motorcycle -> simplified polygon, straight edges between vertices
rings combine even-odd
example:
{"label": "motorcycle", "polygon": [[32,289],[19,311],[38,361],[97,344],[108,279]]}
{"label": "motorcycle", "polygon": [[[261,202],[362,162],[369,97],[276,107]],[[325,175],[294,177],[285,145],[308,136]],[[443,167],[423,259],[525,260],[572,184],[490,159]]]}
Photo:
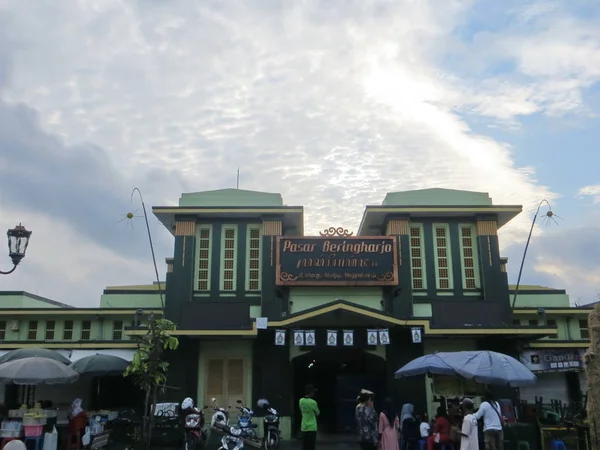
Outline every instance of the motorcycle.
{"label": "motorcycle", "polygon": [[238,407],[236,407],[240,412],[238,416],[238,425],[243,431],[244,438],[253,440],[258,441],[258,437],[255,430],[259,426],[253,423],[252,419],[254,415],[254,411],[244,406],[242,400],[237,400]]}
{"label": "motorcycle", "polygon": [[270,402],[266,399],[258,399],[257,406],[264,409],[267,413],[263,419],[263,443],[265,450],[276,450],[279,446],[281,440],[280,421],[280,417],[278,411],[270,406]]}
{"label": "motorcycle", "polygon": [[184,450],[195,450],[197,446],[204,446],[207,438],[205,428],[204,430],[205,420],[205,411],[206,407],[201,409],[195,407],[192,399],[188,397],[181,404],[181,413],[184,418]]}
{"label": "motorcycle", "polygon": [[211,428],[217,428],[226,430],[229,426],[229,411],[231,407],[226,408],[218,406],[216,402],[216,398],[212,398],[213,408],[214,413],[211,419]]}

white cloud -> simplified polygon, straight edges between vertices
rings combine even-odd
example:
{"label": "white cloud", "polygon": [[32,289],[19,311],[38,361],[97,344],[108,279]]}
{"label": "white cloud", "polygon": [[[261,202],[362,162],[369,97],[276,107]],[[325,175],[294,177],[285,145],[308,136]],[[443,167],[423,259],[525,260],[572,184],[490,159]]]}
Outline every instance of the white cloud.
{"label": "white cloud", "polygon": [[596,203],[600,202],[600,185],[589,185],[582,188],[578,191],[579,196],[586,197],[591,197],[594,202]]}
{"label": "white cloud", "polygon": [[[235,1],[123,2],[115,0],[91,1],[40,1],[33,4],[10,0],[11,75],[3,97],[38,109],[45,128],[71,144],[90,142],[103,148],[126,183],[166,171],[181,176],[193,191],[234,186],[236,169],[241,168],[241,188],[281,192],[287,204],[305,204],[307,229],[312,232],[333,225],[356,229],[365,204],[379,203],[386,192],[427,187],[443,187],[490,192],[497,204],[526,204],[527,211],[503,232],[504,244],[520,242],[527,236],[530,213],[541,198],[554,199],[558,195],[536,181],[532,168],[515,167],[510,146],[472,131],[457,111],[511,121],[533,113],[561,114],[582,109],[583,90],[599,79],[594,40],[598,31],[568,14],[559,21],[550,7],[527,10],[527,23],[536,25],[528,32],[523,24],[480,37],[472,43],[461,43],[452,31],[464,22],[473,2],[455,0],[408,2],[304,2],[300,4],[257,1],[250,7]],[[129,275],[133,283],[142,267],[127,269],[127,259],[117,264],[118,270],[106,272],[114,255],[89,247],[84,235],[63,255],[77,261],[84,249],[98,253],[74,274],[53,275],[83,290],[92,273],[99,284],[113,284]],[[480,55],[484,67],[509,59],[517,65],[511,74],[484,76],[468,64],[455,71],[441,63],[446,52],[459,53],[458,60]],[[163,190],[148,188],[154,196],[147,203],[176,203],[175,187]],[[47,264],[53,263],[51,250],[38,255]]]}

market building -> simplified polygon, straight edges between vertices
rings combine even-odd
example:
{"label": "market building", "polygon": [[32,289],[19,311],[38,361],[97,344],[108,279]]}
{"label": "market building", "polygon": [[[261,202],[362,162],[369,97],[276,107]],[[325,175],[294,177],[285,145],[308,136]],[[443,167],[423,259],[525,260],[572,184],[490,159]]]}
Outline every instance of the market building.
{"label": "market building", "polygon": [[[234,405],[239,398],[251,405],[264,396],[281,412],[284,437],[292,437],[298,426],[297,400],[307,382],[317,385],[322,412],[320,423],[323,431],[344,432],[353,427],[354,401],[360,388],[370,388],[381,398],[391,395],[398,403],[413,402],[418,412],[433,412],[440,395],[479,395],[480,386],[436,377],[395,380],[393,373],[410,360],[431,352],[482,349],[495,350],[518,357],[539,375],[538,387],[522,390],[521,397],[533,402],[538,397],[574,402],[582,396],[581,353],[588,344],[587,317],[591,308],[573,308],[565,291],[531,286],[521,287],[514,310],[506,270],[507,260],[500,255],[497,231],[522,211],[519,205],[494,205],[487,193],[431,189],[386,194],[383,204],[367,206],[356,232],[334,227],[312,236],[304,234],[304,207],[286,205],[279,194],[227,189],[182,195],[177,206],[154,206],[153,213],[174,237],[174,253],[167,261],[164,316],[177,323],[180,348],[172,353],[168,384],[178,389],[166,392],[170,400],[180,401],[182,396],[195,396],[198,404],[207,404],[213,396],[222,405]],[[163,314],[157,285],[106,288],[99,308],[78,309],[63,305],[39,304],[0,309],[0,349],[43,345],[68,351],[134,352],[135,336],[146,332],[139,326],[149,314]],[[512,390],[501,395],[515,396]]]}

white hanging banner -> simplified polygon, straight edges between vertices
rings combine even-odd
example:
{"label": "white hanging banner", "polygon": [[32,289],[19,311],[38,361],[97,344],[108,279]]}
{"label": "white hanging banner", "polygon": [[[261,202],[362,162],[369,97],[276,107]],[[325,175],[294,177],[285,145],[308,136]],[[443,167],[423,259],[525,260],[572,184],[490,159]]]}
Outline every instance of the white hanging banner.
{"label": "white hanging banner", "polygon": [[304,346],[304,331],[302,330],[294,330],[294,344],[297,346]]}
{"label": "white hanging banner", "polygon": [[421,328],[415,327],[413,328],[411,328],[412,339],[412,343],[421,343],[422,341],[422,333]]}
{"label": "white hanging banner", "polygon": [[282,330],[280,329],[275,331],[275,345],[280,346],[284,346],[285,344],[286,330]]}
{"label": "white hanging banner", "polygon": [[353,346],[353,330],[343,330],[343,345],[346,346]]}
{"label": "white hanging banner", "polygon": [[378,334],[377,330],[373,329],[369,329],[368,331],[367,329],[367,345],[374,346],[378,345]]}
{"label": "white hanging banner", "polygon": [[382,329],[378,330],[379,339],[379,343],[382,345],[389,345],[390,341],[389,334],[389,330],[387,329]]}
{"label": "white hanging banner", "polygon": [[308,346],[315,346],[316,344],[315,335],[315,331],[313,330],[306,330],[304,333],[304,337],[305,345]]}
{"label": "white hanging banner", "polygon": [[327,330],[327,345],[330,346],[337,346],[338,334],[337,330]]}

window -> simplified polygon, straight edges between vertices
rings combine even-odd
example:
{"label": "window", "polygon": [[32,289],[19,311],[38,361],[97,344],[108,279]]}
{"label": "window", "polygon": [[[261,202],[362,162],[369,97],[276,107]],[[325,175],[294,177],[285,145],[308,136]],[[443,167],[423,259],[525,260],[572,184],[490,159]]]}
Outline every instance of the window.
{"label": "window", "polygon": [[450,261],[450,257],[449,230],[447,224],[433,225],[434,240],[434,244],[436,276],[436,285],[437,289],[452,289],[453,287],[452,273]]}
{"label": "window", "polygon": [[581,339],[589,339],[590,335],[589,337],[588,321],[584,319],[580,319],[579,322],[580,333]]}
{"label": "window", "polygon": [[261,263],[261,228],[256,226],[249,226],[247,235],[246,276],[246,291],[259,291],[261,288],[261,275],[260,271]]}
{"label": "window", "polygon": [[56,323],[52,320],[53,321],[47,321],[46,323],[45,340],[53,340],[55,335],[55,327]]}
{"label": "window", "polygon": [[29,321],[28,328],[28,334],[27,339],[30,340],[37,340],[38,321]]}
{"label": "window", "polygon": [[67,320],[64,325],[63,336],[63,340],[72,340],[73,338],[73,331],[74,325],[73,321],[69,320]]}
{"label": "window", "polygon": [[514,319],[513,322],[513,326],[521,326],[520,320],[518,319]]}
{"label": "window", "polygon": [[5,321],[0,321],[0,340],[5,340],[6,338],[6,334],[7,322]]}
{"label": "window", "polygon": [[221,254],[222,258],[221,265],[221,272],[220,291],[236,291],[236,270],[237,230],[236,226],[223,226],[222,243],[222,250]]}
{"label": "window", "polygon": [[538,320],[536,319],[529,319],[528,323],[530,327],[531,326],[537,327],[538,325]]}
{"label": "window", "polygon": [[551,328],[555,328],[557,327],[557,323],[555,319],[549,319],[546,321],[547,327]]}
{"label": "window", "polygon": [[208,291],[210,288],[210,281],[211,239],[212,231],[211,226],[198,226],[197,239],[198,244],[197,249],[197,284],[196,288],[201,291]]}
{"label": "window", "polygon": [[206,383],[205,388],[206,394],[205,398],[216,398],[218,404],[234,404],[238,400],[244,400],[245,395],[244,378],[244,360],[241,358],[233,359],[208,359],[206,366]]}
{"label": "window", "polygon": [[123,321],[114,321],[113,324],[113,335],[112,339],[115,340],[122,340],[123,328]]}
{"label": "window", "polygon": [[411,264],[412,288],[416,290],[421,289],[426,289],[426,279],[424,251],[423,229],[421,225],[415,225],[410,225],[410,242]]}
{"label": "window", "polygon": [[480,287],[478,262],[477,253],[477,246],[475,238],[475,228],[471,225],[460,225],[460,231],[461,243],[460,247],[461,253],[461,261],[463,285],[463,289],[479,289]]}
{"label": "window", "polygon": [[81,340],[90,340],[91,336],[91,321],[82,321],[81,336]]}

